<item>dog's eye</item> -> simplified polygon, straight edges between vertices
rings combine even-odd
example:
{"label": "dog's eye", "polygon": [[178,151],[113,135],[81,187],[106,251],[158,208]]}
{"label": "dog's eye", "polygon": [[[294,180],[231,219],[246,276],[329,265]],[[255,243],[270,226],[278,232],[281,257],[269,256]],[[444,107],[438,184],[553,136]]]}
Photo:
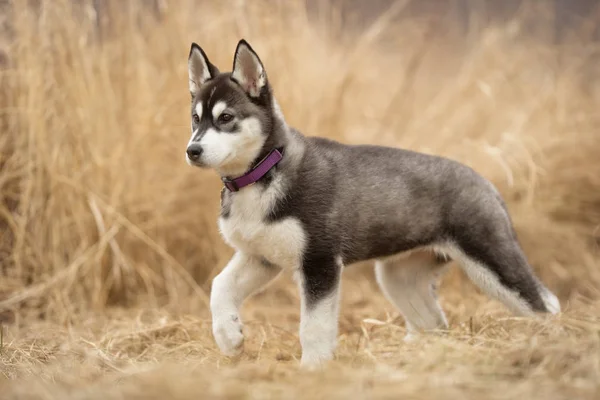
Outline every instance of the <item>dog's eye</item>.
{"label": "dog's eye", "polygon": [[233,118],[233,116],[231,114],[223,113],[218,117],[218,122],[221,123],[225,123],[230,122]]}
{"label": "dog's eye", "polygon": [[193,114],[192,119],[193,117],[193,122],[197,124],[200,122],[200,119],[198,115],[197,114]]}

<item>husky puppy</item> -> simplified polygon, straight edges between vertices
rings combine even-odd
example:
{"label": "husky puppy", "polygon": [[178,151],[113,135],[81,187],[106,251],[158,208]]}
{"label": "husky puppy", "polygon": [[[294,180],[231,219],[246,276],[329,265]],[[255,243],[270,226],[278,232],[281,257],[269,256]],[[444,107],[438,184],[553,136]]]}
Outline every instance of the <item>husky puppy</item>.
{"label": "husky puppy", "polygon": [[456,260],[471,280],[492,298],[497,299],[518,315],[560,312],[560,302],[534,275],[518,242],[504,202],[492,184],[467,166],[445,158],[399,149],[369,145],[346,145],[319,137],[307,137],[288,125],[274,97],[264,66],[257,54],[245,40],[240,40],[235,51],[232,72],[220,73],[197,44],[193,43],[188,57],[192,136],[187,146],[186,159],[191,166],[214,169],[223,179],[219,225],[224,240],[236,250],[234,256],[213,282],[210,302],[215,340],[223,354],[234,355],[241,353],[244,339],[239,311],[244,300],[264,287],[283,270],[292,270],[300,286],[301,300],[300,338],[302,349],[301,365],[315,366],[332,359],[336,344],[341,274],[344,266],[364,260],[375,260],[376,279],[385,295],[405,317],[408,334],[447,328],[447,320],[436,299],[434,282],[450,259]]}

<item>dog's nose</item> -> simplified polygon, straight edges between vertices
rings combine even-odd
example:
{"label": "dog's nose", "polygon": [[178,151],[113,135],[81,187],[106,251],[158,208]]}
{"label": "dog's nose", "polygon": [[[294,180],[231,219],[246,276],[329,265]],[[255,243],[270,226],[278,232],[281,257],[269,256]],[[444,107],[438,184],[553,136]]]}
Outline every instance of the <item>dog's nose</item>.
{"label": "dog's nose", "polygon": [[197,161],[199,160],[202,153],[202,147],[198,144],[190,144],[187,149],[186,151],[188,158],[192,161]]}

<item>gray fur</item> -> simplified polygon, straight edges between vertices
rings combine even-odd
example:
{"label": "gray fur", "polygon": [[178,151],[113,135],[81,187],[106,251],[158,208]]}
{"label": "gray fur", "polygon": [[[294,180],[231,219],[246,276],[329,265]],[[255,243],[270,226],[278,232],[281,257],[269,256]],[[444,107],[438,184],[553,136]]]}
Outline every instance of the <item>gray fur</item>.
{"label": "gray fur", "polygon": [[[409,250],[452,242],[462,248],[466,254],[489,267],[503,284],[520,294],[535,310],[544,311],[545,307],[538,290],[538,283],[533,277],[517,241],[504,205],[498,193],[490,183],[471,169],[457,162],[444,158],[405,150],[374,146],[350,146],[320,138],[307,138],[294,131],[289,140],[302,150],[299,162],[283,162],[277,172],[287,175],[288,191],[270,217],[273,221],[290,215],[299,218],[310,235],[306,258],[341,255],[345,264],[387,257]],[[322,273],[316,265],[316,276]]]}

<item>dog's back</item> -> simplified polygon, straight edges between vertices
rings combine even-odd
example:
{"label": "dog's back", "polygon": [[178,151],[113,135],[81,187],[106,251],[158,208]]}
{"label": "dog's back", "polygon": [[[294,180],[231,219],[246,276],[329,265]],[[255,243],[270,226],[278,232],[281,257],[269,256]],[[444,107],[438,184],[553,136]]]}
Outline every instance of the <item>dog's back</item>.
{"label": "dog's back", "polygon": [[502,201],[494,187],[469,167],[449,159],[406,150],[379,146],[361,145],[352,146],[317,137],[305,137],[306,147],[301,165],[289,175],[288,192],[271,216],[273,220],[289,215],[300,219],[310,232],[329,248],[336,249],[346,263],[389,256],[418,247],[440,244],[452,239],[453,229],[468,227],[477,216],[496,217],[504,226],[507,220]]}

